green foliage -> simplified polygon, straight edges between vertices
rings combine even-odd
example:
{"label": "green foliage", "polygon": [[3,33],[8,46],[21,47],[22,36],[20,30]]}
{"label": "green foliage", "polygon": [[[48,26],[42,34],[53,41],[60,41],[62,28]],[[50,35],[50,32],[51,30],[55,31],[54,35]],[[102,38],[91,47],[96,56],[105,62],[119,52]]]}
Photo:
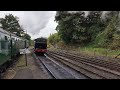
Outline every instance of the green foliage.
{"label": "green foliage", "polygon": [[31,38],[29,34],[24,34],[23,37],[24,38],[28,40],[31,40]]}
{"label": "green foliage", "polygon": [[[69,45],[71,44],[72,45],[87,46],[92,45],[93,48],[98,47],[96,48],[102,47],[106,48],[115,49],[120,48],[120,31],[118,30],[119,28],[120,23],[119,20],[119,11],[109,11],[104,15],[106,16],[102,16],[103,12],[104,11],[89,11],[88,16],[85,17],[85,13],[81,11],[77,11],[76,13],[71,13],[67,11],[57,11],[57,13],[55,17],[55,20],[58,24],[56,28],[56,29],[61,40],[62,41],[66,44]],[[51,36],[51,38],[54,38],[54,36]],[[53,39],[50,40],[53,42],[54,42]],[[105,18],[102,18],[103,17]]]}
{"label": "green foliage", "polygon": [[[78,44],[78,43],[82,45],[88,44],[95,36],[97,32],[98,33],[100,29],[101,31],[100,25],[103,25],[100,19],[100,17],[102,13],[101,11],[90,11],[89,15],[86,17],[85,18],[85,13],[81,11],[79,11],[75,13],[68,13],[67,11],[63,12],[65,11],[58,11],[56,15],[55,19],[58,23],[58,25],[56,29],[57,30],[59,35],[60,35],[60,37],[66,44],[73,43]],[[99,27],[99,29],[97,29],[97,30],[95,29]],[[97,27],[95,28],[93,27]]]}
{"label": "green foliage", "polygon": [[20,25],[19,22],[19,18],[15,16],[14,16],[11,14],[7,15],[5,15],[5,18],[1,18],[0,21],[0,22],[2,26],[1,28],[3,28],[5,30],[15,34],[20,37],[22,37],[28,40],[32,40],[31,39],[30,35],[26,34],[25,33],[23,29]]}
{"label": "green foliage", "polygon": [[49,44],[54,45],[60,41],[60,37],[59,37],[58,33],[53,33],[55,34],[50,35],[48,39],[48,43],[51,43]]}
{"label": "green foliage", "polygon": [[34,40],[29,40],[29,44],[30,46],[34,46]]}
{"label": "green foliage", "polygon": [[[119,29],[117,28],[118,26],[118,18],[116,16],[112,17],[112,18],[108,25],[103,32],[100,32],[97,36],[95,42],[97,43],[95,44],[101,47],[105,47],[108,48],[113,46],[116,44],[112,45],[113,40],[114,42],[115,40],[114,39],[116,38],[115,35],[116,37],[115,32]],[[120,34],[119,33],[119,35],[120,35]],[[116,42],[115,41],[115,43],[116,43]]]}
{"label": "green foliage", "polygon": [[111,44],[109,46],[110,48],[115,50],[120,49],[120,30],[119,33],[117,33],[113,34],[113,40]]}
{"label": "green foliage", "polygon": [[18,21],[19,18],[14,16],[11,14],[7,15],[5,15],[5,18],[1,18],[0,23],[2,24],[2,28],[5,30],[9,31],[13,33],[16,33],[17,36],[21,36],[21,33],[24,32],[20,25],[19,24],[19,19]]}
{"label": "green foliage", "polygon": [[111,20],[111,18],[116,17],[118,17],[119,13],[119,11],[108,11],[105,15],[106,25],[108,25]]}

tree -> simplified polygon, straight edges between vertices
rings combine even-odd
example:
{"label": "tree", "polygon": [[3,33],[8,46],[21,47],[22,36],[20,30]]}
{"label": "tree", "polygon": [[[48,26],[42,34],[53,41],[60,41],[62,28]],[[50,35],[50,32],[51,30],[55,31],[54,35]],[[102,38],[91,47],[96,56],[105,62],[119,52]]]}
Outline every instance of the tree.
{"label": "tree", "polygon": [[118,35],[115,35],[116,31],[117,32],[119,24],[118,26],[118,20],[117,16],[113,16],[111,20],[108,24],[104,31],[97,35],[96,42],[98,45],[98,46],[105,47],[111,47],[113,40],[116,41],[114,40],[116,36],[118,39]]}
{"label": "tree", "polygon": [[54,46],[56,44],[60,41],[60,37],[59,37],[58,33],[55,33],[51,35],[48,37],[48,43],[49,43]]}
{"label": "tree", "polygon": [[31,40],[31,36],[28,34],[24,34],[23,37],[24,38],[28,40]]}
{"label": "tree", "polygon": [[7,15],[5,15],[5,18],[1,18],[0,23],[2,24],[2,28],[5,30],[9,31],[13,33],[16,33],[17,36],[21,36],[21,32],[22,34],[24,32],[20,25],[19,24],[19,19],[18,21],[19,18],[15,16],[14,16],[11,14]]}
{"label": "tree", "polygon": [[[92,40],[93,36],[96,36],[96,32],[97,33],[103,29],[100,27],[104,25],[101,20],[102,11],[90,11],[87,17],[85,17],[85,12],[79,11],[78,11],[75,13],[70,13],[67,11],[58,11],[56,15],[55,19],[58,23],[58,25],[56,29],[61,38],[66,44],[73,43],[83,44],[83,45],[88,43]],[[95,29],[98,28],[100,29]]]}
{"label": "tree", "polygon": [[101,18],[103,11],[89,11],[88,15],[89,16],[85,17],[85,13],[81,11],[77,11],[76,13],[71,13],[67,11],[58,11],[55,17],[55,22],[56,20],[58,24],[56,28],[61,39],[67,44],[74,43],[72,44],[86,45],[90,43],[92,43],[96,45],[96,46],[107,47],[111,47],[116,48],[120,47],[119,42],[120,44],[120,33],[119,29],[120,24],[119,17],[119,11],[108,11],[105,15],[105,19]]}
{"label": "tree", "polygon": [[[84,30],[80,25],[84,24],[82,22],[84,21],[84,17],[85,13],[80,11],[79,11],[75,13],[70,13],[67,11],[58,11],[56,15],[55,19],[58,23],[58,25],[56,29],[58,32],[58,33],[63,41],[67,44],[72,43],[75,41],[76,42],[78,42],[78,38],[79,38],[77,34],[76,36],[76,33],[79,34],[77,33],[81,31],[81,33],[84,32],[85,28]],[[83,39],[84,38],[80,39],[83,40]],[[83,35],[82,33],[81,35]]]}
{"label": "tree", "polygon": [[107,11],[107,14],[106,12],[105,17],[106,25],[108,25],[108,24],[111,20],[113,17],[117,17],[117,19],[119,15],[119,11]]}
{"label": "tree", "polygon": [[88,31],[88,32],[90,36],[90,40],[93,41],[94,41],[98,33],[103,31],[105,28],[106,27],[104,22],[101,17],[103,12],[104,11],[89,11],[89,13],[87,17],[86,18],[85,22],[86,26],[85,26]]}

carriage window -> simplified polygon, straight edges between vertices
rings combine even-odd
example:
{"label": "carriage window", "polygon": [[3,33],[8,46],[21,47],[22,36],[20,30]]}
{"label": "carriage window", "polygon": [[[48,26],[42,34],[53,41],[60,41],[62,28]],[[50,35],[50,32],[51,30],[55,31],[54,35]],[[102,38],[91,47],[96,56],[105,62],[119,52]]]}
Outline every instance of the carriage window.
{"label": "carriage window", "polygon": [[8,40],[7,36],[5,36],[5,40]]}
{"label": "carriage window", "polygon": [[1,49],[6,49],[7,47],[7,41],[3,40],[5,41],[1,41]]}
{"label": "carriage window", "polygon": [[1,52],[1,40],[0,42],[0,54]]}

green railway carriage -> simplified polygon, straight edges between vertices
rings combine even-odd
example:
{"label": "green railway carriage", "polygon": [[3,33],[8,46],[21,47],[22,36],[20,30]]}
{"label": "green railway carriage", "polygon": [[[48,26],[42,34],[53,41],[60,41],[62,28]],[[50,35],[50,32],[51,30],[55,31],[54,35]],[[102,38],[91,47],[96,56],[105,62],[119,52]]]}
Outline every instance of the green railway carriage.
{"label": "green railway carriage", "polygon": [[[21,49],[25,48],[25,42],[26,40],[19,37],[14,34],[11,33],[4,30],[0,28],[0,73],[3,72],[3,71],[6,67],[10,65],[10,63],[12,63],[15,59],[16,56],[19,55],[19,49]],[[27,42],[27,48],[29,46]]]}
{"label": "green railway carriage", "polygon": [[10,34],[7,32],[1,29],[0,30],[0,66],[1,66],[9,60],[10,60],[11,56],[10,58],[11,55],[10,50],[11,52],[10,47],[10,42],[11,44],[10,39]]}

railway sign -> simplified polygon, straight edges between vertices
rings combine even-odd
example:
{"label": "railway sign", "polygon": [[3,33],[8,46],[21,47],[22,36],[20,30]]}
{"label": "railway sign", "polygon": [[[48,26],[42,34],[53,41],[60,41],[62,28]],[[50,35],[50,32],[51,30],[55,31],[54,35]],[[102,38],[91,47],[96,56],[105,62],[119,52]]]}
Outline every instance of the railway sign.
{"label": "railway sign", "polygon": [[20,54],[29,54],[31,52],[29,50],[25,48],[26,49],[20,49]]}
{"label": "railway sign", "polygon": [[25,49],[20,49],[20,54],[25,54],[25,52],[26,54]]}
{"label": "railway sign", "polygon": [[25,49],[27,48],[23,49],[18,50],[20,51],[20,54],[24,54],[25,56],[26,64],[27,67],[27,55],[25,54],[29,54],[30,53],[29,49]]}

